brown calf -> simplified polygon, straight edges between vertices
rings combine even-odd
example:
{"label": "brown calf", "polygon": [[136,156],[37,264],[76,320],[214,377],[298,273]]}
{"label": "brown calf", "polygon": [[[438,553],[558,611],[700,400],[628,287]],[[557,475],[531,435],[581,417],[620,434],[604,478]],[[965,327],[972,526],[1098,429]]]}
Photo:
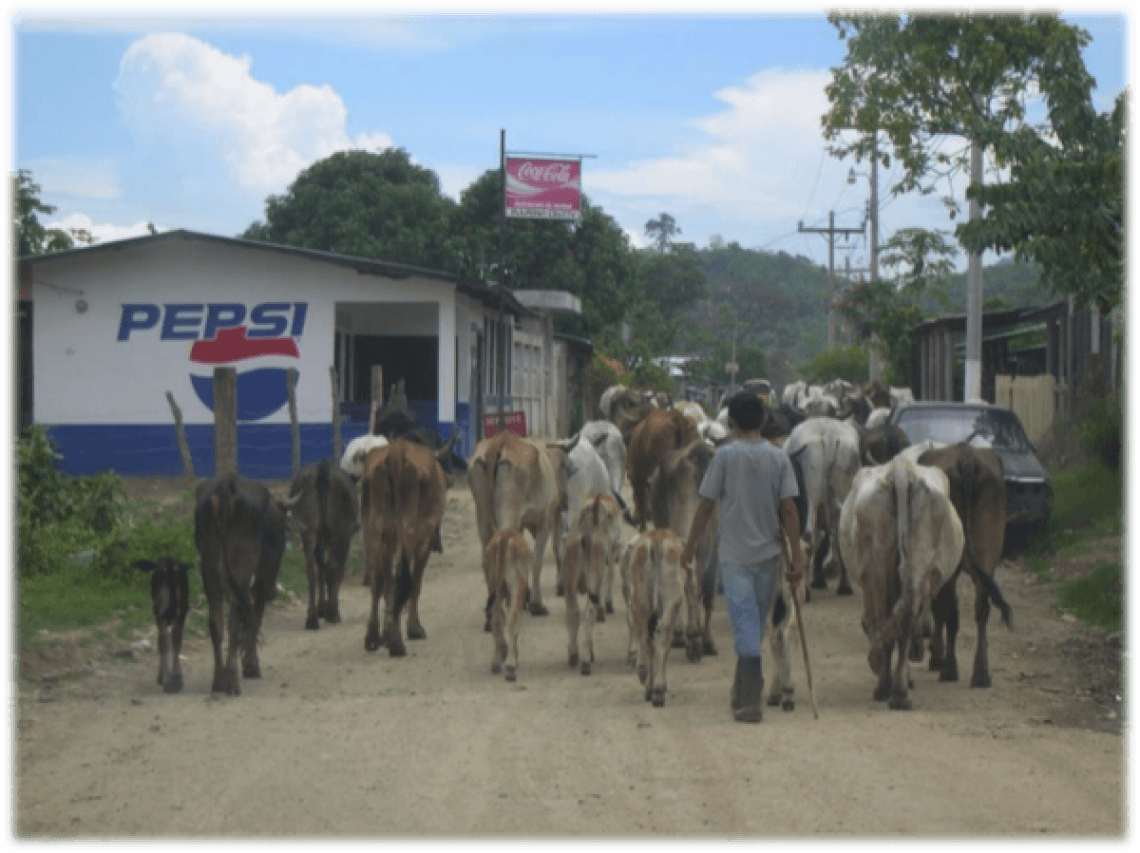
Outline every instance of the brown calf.
{"label": "brown calf", "polygon": [[309,597],[305,629],[319,630],[321,617],[331,624],[340,623],[339,594],[352,537],[359,527],[358,502],[355,486],[349,474],[335,467],[326,459],[302,468],[290,485],[290,497],[299,496],[298,504],[293,508],[293,515],[301,520],[306,528],[301,537],[306,567]]}
{"label": "brown calf", "polygon": [[[687,619],[690,641],[699,641],[699,591],[695,571],[685,571],[680,562],[684,542],[670,530],[656,530],[637,535],[628,545],[621,557],[622,588],[626,603],[629,631],[628,660],[631,665],[636,664],[639,679],[645,686],[645,701],[651,701],[655,707],[662,707],[667,689],[666,664],[678,618]],[[684,604],[687,613],[680,614]]]}
{"label": "brown calf", "polygon": [[187,615],[189,594],[187,572],[192,568],[190,564],[179,562],[168,556],[156,561],[139,560],[134,563],[135,568],[151,573],[151,597],[158,633],[159,670],[156,684],[164,687],[165,693],[176,693],[182,689],[183,681],[180,658],[185,620]]}
{"label": "brown calf", "polygon": [[[563,559],[563,583],[566,595],[566,619],[568,635],[568,665],[573,666],[581,661],[580,668],[583,675],[590,675],[594,654],[592,635],[593,627],[604,610],[601,596],[610,565],[617,555],[621,510],[615,500],[608,494],[594,494],[586,500],[566,540]],[[579,654],[578,633],[580,621],[582,624],[585,644],[581,658]],[[578,594],[587,596],[583,614],[579,612]]]}
{"label": "brown calf", "polygon": [[485,549],[483,567],[489,595],[487,605],[492,635],[491,673],[497,674],[503,671],[507,681],[516,682],[519,659],[518,642],[521,614],[529,596],[528,575],[533,558],[533,550],[522,533],[514,529],[495,532]]}
{"label": "brown calf", "polygon": [[678,411],[654,409],[632,430],[627,461],[635,506],[635,524],[641,532],[645,531],[648,519],[648,502],[649,480],[662,457],[671,450],[682,448],[700,438],[699,433],[694,423]]}

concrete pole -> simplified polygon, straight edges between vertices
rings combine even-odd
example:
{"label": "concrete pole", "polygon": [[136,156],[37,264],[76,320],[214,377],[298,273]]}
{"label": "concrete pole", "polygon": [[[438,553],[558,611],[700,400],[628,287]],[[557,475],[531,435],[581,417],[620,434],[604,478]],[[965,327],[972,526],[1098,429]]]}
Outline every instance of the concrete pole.
{"label": "concrete pole", "polygon": [[[982,327],[983,315],[982,308],[983,290],[981,254],[969,253],[968,258],[967,283],[967,301],[964,401],[981,398],[982,352]],[[984,181],[984,157],[982,149],[976,140],[970,140],[970,163],[971,185],[980,186]],[[981,207],[976,198],[969,202],[969,222],[981,218]]]}
{"label": "concrete pole", "polygon": [[834,263],[834,211],[829,211],[828,245],[828,284],[827,343],[829,349],[835,346],[836,340],[835,280]]}
{"label": "concrete pole", "polygon": [[[877,130],[872,137],[870,172],[870,199],[869,206],[870,230],[870,280],[873,287],[878,281],[878,247],[879,243],[878,234],[878,222],[877,155]],[[869,352],[869,379],[881,379],[882,369],[877,350],[878,334],[872,331],[872,345]]]}

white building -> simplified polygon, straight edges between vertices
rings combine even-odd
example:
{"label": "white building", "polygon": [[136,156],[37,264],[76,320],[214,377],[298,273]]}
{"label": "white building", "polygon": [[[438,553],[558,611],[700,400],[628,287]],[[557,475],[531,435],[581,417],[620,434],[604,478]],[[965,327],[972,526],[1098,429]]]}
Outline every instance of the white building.
{"label": "white building", "polygon": [[[214,472],[213,367],[234,366],[238,375],[238,464],[245,476],[268,478],[290,477],[292,448],[286,376],[289,367],[297,368],[296,401],[303,464],[332,455],[333,367],[339,378],[343,442],[367,431],[372,365],[382,365],[385,386],[401,378],[420,422],[446,437],[459,430],[461,454],[469,456],[481,434],[480,412],[497,412],[496,352],[499,335],[506,334],[508,354],[516,352],[515,328],[522,320],[550,329],[512,294],[483,282],[439,272],[316,251],[183,231],[176,231],[20,260],[21,308],[31,305],[32,363],[22,367],[31,385],[32,420],[48,426],[63,455],[62,470],[78,474],[111,469],[122,475],[180,474],[182,467],[167,391],[180,408],[197,476]],[[514,358],[508,355],[505,411],[513,411]],[[528,421],[531,433],[552,433],[549,418]],[[541,369],[549,373],[551,346],[542,346]],[[554,408],[547,399],[538,409]]]}

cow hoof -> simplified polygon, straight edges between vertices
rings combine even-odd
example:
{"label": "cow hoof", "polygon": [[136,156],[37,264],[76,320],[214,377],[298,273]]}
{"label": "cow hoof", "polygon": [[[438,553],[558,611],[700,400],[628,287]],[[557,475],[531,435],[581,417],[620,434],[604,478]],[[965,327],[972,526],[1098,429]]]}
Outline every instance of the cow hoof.
{"label": "cow hoof", "polygon": [[684,648],[686,644],[684,634],[680,631],[673,631],[672,645],[671,648],[676,649]]}
{"label": "cow hoof", "polygon": [[492,627],[490,621],[488,620],[484,622],[483,630],[485,633],[489,633],[492,631]]}
{"label": "cow hoof", "polygon": [[892,710],[912,710],[912,702],[908,697],[904,696],[893,695],[890,699],[888,707]]}
{"label": "cow hoof", "polygon": [[807,603],[811,601],[811,596],[810,587],[806,587],[804,590],[804,602]]}
{"label": "cow hoof", "polygon": [[596,612],[596,623],[603,623],[606,621],[605,617],[605,613],[603,609],[599,608]]}
{"label": "cow hoof", "polygon": [[846,583],[841,583],[837,589],[835,594],[842,596],[853,595],[853,589],[850,584]]}
{"label": "cow hoof", "polygon": [[781,705],[783,712],[793,712],[795,709],[795,699],[784,699]]}
{"label": "cow hoof", "polygon": [[255,663],[251,664],[247,664],[243,665],[242,672],[244,678],[253,679],[257,679],[261,677],[261,672],[259,664]]}
{"label": "cow hoof", "polygon": [[915,640],[910,644],[908,652],[909,660],[913,663],[919,663],[923,660],[925,653],[924,644],[919,640]]}
{"label": "cow hoof", "polygon": [[647,665],[639,665],[637,668],[638,677],[641,684],[645,684],[647,679]]}
{"label": "cow hoof", "polygon": [[422,626],[416,625],[418,626],[408,626],[407,631],[407,636],[409,640],[419,640],[426,639],[427,635],[425,630]]}
{"label": "cow hoof", "polygon": [[690,642],[686,644],[686,656],[688,661],[692,663],[700,663],[702,658],[702,648],[700,642]]}
{"label": "cow hoof", "polygon": [[713,642],[710,638],[705,638],[703,641],[703,648],[702,650],[704,655],[717,656],[718,652]]}
{"label": "cow hoof", "polygon": [[319,617],[312,615],[306,619],[305,626],[305,630],[319,630],[320,626]]}
{"label": "cow hoof", "polygon": [[590,675],[592,666],[590,662],[583,661],[580,666],[580,671],[581,675],[586,676]]}
{"label": "cow hoof", "polygon": [[931,653],[929,660],[928,670],[932,672],[941,672],[945,666],[945,659],[938,657]]}
{"label": "cow hoof", "polygon": [[496,675],[501,674],[502,670],[502,665],[498,662],[493,662],[491,665],[491,674]]}
{"label": "cow hoof", "polygon": [[873,694],[873,699],[880,702],[888,700],[891,696],[891,693],[889,685],[885,687],[877,687]]}
{"label": "cow hoof", "polygon": [[652,703],[654,707],[664,707],[665,703],[664,690],[654,690],[652,696]]}
{"label": "cow hoof", "polygon": [[391,658],[402,657],[406,656],[407,652],[406,647],[403,642],[396,641],[388,644],[389,655]]}
{"label": "cow hoof", "polygon": [[612,602],[608,601],[605,604],[605,612],[608,614],[613,614],[615,611]]}
{"label": "cow hoof", "polygon": [[505,666],[505,680],[508,682],[516,682],[517,680],[516,668],[512,666]]}
{"label": "cow hoof", "polygon": [[333,610],[325,617],[326,623],[331,624],[338,624],[342,621],[338,610]]}
{"label": "cow hoof", "polygon": [[532,602],[529,606],[529,611],[532,616],[545,616],[549,615],[549,609],[540,602]]}
{"label": "cow hoof", "polygon": [[560,597],[564,597],[565,592],[562,584],[557,584],[555,590],[556,596]]}
{"label": "cow hoof", "polygon": [[816,576],[811,583],[811,588],[823,590],[827,590],[827,583],[825,578]]}
{"label": "cow hoof", "polygon": [[181,675],[174,675],[164,687],[164,692],[168,694],[178,693],[183,689],[183,681]]}
{"label": "cow hoof", "polygon": [[768,697],[767,702],[768,706],[773,707],[780,705],[781,700],[781,696],[778,692],[777,694],[773,694]]}
{"label": "cow hoof", "polygon": [[572,667],[578,665],[579,661],[579,657],[577,651],[568,654],[568,666]]}
{"label": "cow hoof", "polygon": [[975,673],[971,680],[971,687],[984,688],[988,688],[992,686],[990,677],[988,673]]}
{"label": "cow hoof", "polygon": [[366,651],[373,652],[377,651],[380,647],[380,639],[378,634],[367,634],[364,641],[364,647]]}

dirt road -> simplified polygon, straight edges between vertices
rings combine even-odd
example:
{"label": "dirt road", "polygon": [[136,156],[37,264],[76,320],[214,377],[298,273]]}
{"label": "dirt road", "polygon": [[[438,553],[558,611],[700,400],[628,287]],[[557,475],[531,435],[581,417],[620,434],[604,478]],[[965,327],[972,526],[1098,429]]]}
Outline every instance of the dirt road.
{"label": "dirt road", "polygon": [[563,602],[553,596],[554,568],[549,554],[542,581],[552,615],[524,621],[518,683],[489,674],[490,638],[482,630],[483,583],[471,496],[460,486],[449,493],[442,555],[433,555],[426,572],[421,612],[429,639],[409,643],[408,658],[363,650],[368,594],[356,575],[345,586],[342,624],[307,633],[298,601],[273,605],[264,628],[263,675],[238,698],[209,696],[212,663],[206,638],[187,643],[184,693],[166,697],[157,686],[154,652],[128,663],[98,653],[79,678],[24,680],[18,685],[14,825],[17,836],[85,838],[155,837],[528,838],[681,836],[690,837],[1120,837],[1124,831],[1124,743],[1114,705],[1098,693],[1084,662],[1104,639],[1059,618],[1046,591],[1016,567],[999,571],[999,581],[1015,612],[1015,632],[990,622],[992,689],[968,688],[973,652],[972,591],[962,582],[961,683],[942,684],[922,666],[915,667],[914,711],[897,713],[874,701],[856,598],[818,594],[805,611],[820,718],[813,721],[798,654],[794,662],[799,704],[791,714],[767,707],[762,725],[734,724],[727,705],[734,660],[722,600],[718,599],[713,628],[721,654],[690,665],[680,649],[670,655],[668,703],[653,709],[625,660],[625,607],[616,588],[616,613],[594,633],[598,657],[591,677],[567,666]]}

